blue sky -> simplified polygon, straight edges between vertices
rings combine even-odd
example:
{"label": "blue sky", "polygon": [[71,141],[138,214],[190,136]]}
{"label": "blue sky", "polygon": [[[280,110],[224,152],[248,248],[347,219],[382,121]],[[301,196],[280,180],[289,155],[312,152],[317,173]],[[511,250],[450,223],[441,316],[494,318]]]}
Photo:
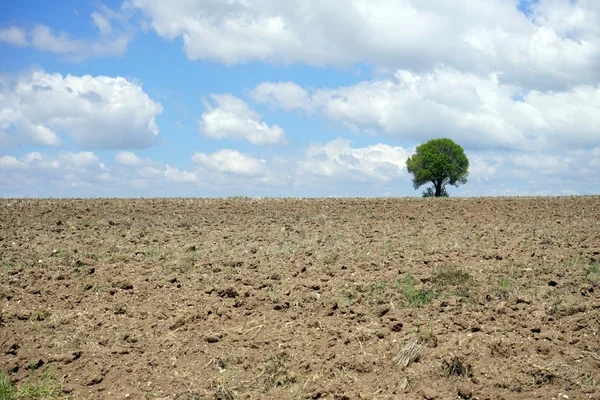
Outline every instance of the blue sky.
{"label": "blue sky", "polygon": [[313,0],[267,1],[173,0],[77,1],[46,3],[35,1],[7,1],[0,4],[0,197],[25,197],[318,196],[419,196],[421,191],[413,189],[404,163],[420,142],[447,136],[463,146],[471,162],[469,183],[449,190],[452,196],[546,195],[599,194],[600,153],[600,3],[593,0],[486,1],[461,0],[450,7],[441,2],[416,0]]}

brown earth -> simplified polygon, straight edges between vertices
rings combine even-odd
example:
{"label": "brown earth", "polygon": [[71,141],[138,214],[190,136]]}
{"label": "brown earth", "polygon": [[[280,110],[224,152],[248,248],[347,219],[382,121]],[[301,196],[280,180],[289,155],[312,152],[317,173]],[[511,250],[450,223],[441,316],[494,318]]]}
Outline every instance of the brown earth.
{"label": "brown earth", "polygon": [[203,199],[109,200],[0,200],[0,371],[12,380],[19,396],[27,397],[23,388],[52,386],[47,398],[98,399],[545,399],[600,399],[600,196],[560,198],[422,199],[207,200]]}

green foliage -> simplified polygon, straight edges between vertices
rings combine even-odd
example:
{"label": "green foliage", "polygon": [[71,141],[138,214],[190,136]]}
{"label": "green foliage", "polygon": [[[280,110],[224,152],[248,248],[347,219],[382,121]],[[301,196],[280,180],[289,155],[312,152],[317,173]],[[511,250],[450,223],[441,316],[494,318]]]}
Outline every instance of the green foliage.
{"label": "green foliage", "polygon": [[432,291],[421,289],[416,286],[416,279],[412,275],[408,275],[404,280],[396,282],[396,285],[399,290],[405,297],[409,305],[415,307],[419,307],[427,304],[431,302],[437,296]]}
{"label": "green foliage", "polygon": [[43,400],[49,400],[61,398],[63,392],[60,385],[53,377],[51,369],[47,368],[42,377],[33,376],[36,369],[32,368],[32,375],[18,386],[15,386],[8,376],[0,371],[0,400],[17,400],[26,399],[31,400],[36,399]]}
{"label": "green foliage", "polygon": [[469,162],[462,147],[451,140],[446,138],[433,139],[423,144],[417,146],[415,154],[406,160],[407,169],[413,176],[413,186],[416,189],[427,183],[432,183],[433,187],[429,188],[423,193],[423,197],[429,197],[430,194],[435,197],[448,196],[444,186],[449,185],[458,186],[467,182]]}
{"label": "green foliage", "polygon": [[[435,197],[435,188],[433,187],[429,187],[424,191],[422,193],[422,197],[427,198],[431,197]],[[442,187],[440,195],[437,197],[449,197],[449,195],[445,187]]]}
{"label": "green foliage", "polygon": [[15,389],[9,377],[4,374],[5,373],[0,372],[0,399],[6,400],[10,400],[14,399],[15,395]]}

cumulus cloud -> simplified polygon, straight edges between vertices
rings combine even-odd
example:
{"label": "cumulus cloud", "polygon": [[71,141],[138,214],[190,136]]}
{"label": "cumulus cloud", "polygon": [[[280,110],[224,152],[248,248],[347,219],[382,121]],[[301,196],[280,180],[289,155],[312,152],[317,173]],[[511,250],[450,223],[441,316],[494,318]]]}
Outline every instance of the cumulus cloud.
{"label": "cumulus cloud", "polygon": [[261,121],[261,115],[250,108],[246,102],[230,94],[216,95],[218,94],[211,94],[211,98],[217,106],[212,106],[209,102],[205,102],[206,111],[202,115],[199,125],[199,129],[205,136],[215,139],[223,139],[228,138],[242,140],[246,140],[253,144],[260,145],[266,145],[284,142],[284,130],[276,125],[270,126]]}
{"label": "cumulus cloud", "polygon": [[519,10],[517,1],[493,0],[482,2],[469,0],[453,2],[451,6],[443,2],[425,2],[418,0],[333,0],[325,2],[316,0],[266,1],[190,2],[186,0],[174,0],[167,3],[157,0],[129,0],[127,5],[141,12],[158,35],[167,39],[182,38],[185,52],[190,59],[214,60],[228,65],[256,60],[274,63],[303,63],[315,66],[334,65],[350,65],[362,62],[389,69],[429,70],[440,64],[475,72],[499,72],[502,79],[533,88],[563,87],[573,84],[596,82],[600,77],[600,42],[598,2],[590,0],[573,2],[546,0],[537,2],[527,14]]}
{"label": "cumulus cloud", "polygon": [[128,151],[122,151],[115,155],[115,159],[119,164],[127,166],[138,166],[143,164],[145,162],[133,153]]}
{"label": "cumulus cloud", "polygon": [[2,42],[7,43],[14,46],[20,47],[24,47],[30,45],[26,37],[24,30],[18,27],[7,27],[9,28],[0,29],[0,43]]}
{"label": "cumulus cloud", "polygon": [[364,147],[352,148],[349,140],[338,138],[323,144],[314,144],[308,147],[305,153],[305,158],[300,163],[302,170],[310,175],[332,178],[342,178],[359,181],[387,181],[401,177],[407,174],[405,164],[406,160],[410,155],[408,151],[402,147],[385,145],[380,143]]}
{"label": "cumulus cloud", "polygon": [[382,132],[387,135],[417,141],[422,141],[441,136],[447,136],[470,148],[498,148],[526,150],[589,147],[598,143],[600,128],[600,85],[578,86],[566,91],[556,92],[530,91],[523,95],[521,88],[501,83],[497,75],[480,76],[445,68],[439,68],[432,72],[419,74],[403,70],[398,71],[393,78],[365,81],[353,85],[335,88],[305,89],[292,82],[267,82],[259,84],[250,94],[255,101],[290,112],[295,111],[309,115],[316,114],[356,132]]}
{"label": "cumulus cloud", "polygon": [[250,156],[231,149],[222,149],[213,153],[209,154],[198,152],[194,153],[191,160],[198,165],[210,171],[220,172],[234,175],[254,177],[265,174],[266,170],[265,161]]}
{"label": "cumulus cloud", "polygon": [[30,143],[45,146],[61,146],[61,135],[66,135],[83,148],[143,148],[152,145],[159,132],[155,117],[162,112],[162,106],[151,99],[142,89],[139,83],[129,81],[122,77],[90,76],[79,76],[52,74],[39,71],[17,77],[13,79],[0,79],[0,137],[10,138],[12,143]]}

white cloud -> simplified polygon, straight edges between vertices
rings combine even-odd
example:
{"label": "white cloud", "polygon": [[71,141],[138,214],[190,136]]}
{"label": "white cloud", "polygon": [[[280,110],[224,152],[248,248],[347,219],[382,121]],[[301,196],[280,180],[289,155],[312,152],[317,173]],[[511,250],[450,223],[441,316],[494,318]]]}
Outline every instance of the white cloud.
{"label": "white cloud", "polygon": [[145,162],[133,153],[128,151],[122,151],[115,155],[115,159],[119,164],[127,166],[138,166],[143,164]]}
{"label": "white cloud", "polygon": [[10,155],[5,155],[0,158],[0,169],[24,171],[28,171],[31,178],[37,181],[41,179],[49,176],[56,179],[61,179],[66,176],[83,175],[90,173],[108,172],[108,168],[100,160],[98,156],[91,152],[84,151],[80,152],[60,151],[57,155],[51,156],[45,156],[38,152],[32,152],[28,153],[19,159]]}
{"label": "white cloud", "polygon": [[85,42],[81,40],[74,40],[68,37],[68,35],[64,32],[60,32],[59,34],[55,35],[48,26],[42,25],[38,25],[31,31],[32,45],[39,50],[57,53],[77,53],[85,50],[86,46]]}
{"label": "white cloud", "polygon": [[194,153],[191,160],[198,165],[211,171],[221,172],[234,175],[255,177],[266,174],[266,168],[264,160],[257,159],[234,150],[228,149],[222,149],[211,154],[207,154],[199,152]]}
{"label": "white cloud", "polygon": [[261,115],[250,108],[246,102],[230,94],[216,95],[218,94],[211,94],[211,99],[217,104],[214,107],[208,103],[205,104],[206,110],[203,114],[199,123],[199,129],[205,136],[215,139],[222,139],[229,138],[241,140],[245,140],[257,145],[266,145],[284,142],[284,130],[276,125],[270,126],[261,121]]}
{"label": "white cloud", "polygon": [[66,32],[60,32],[56,34],[46,25],[37,25],[31,32],[31,43],[37,50],[59,54],[63,54],[73,61],[80,61],[88,58],[97,57],[108,57],[122,55],[127,51],[128,44],[132,40],[132,36],[128,33],[116,34],[110,34],[112,28],[107,19],[103,17],[99,14],[95,13],[96,17],[94,20],[98,25],[101,35],[96,40],[92,41],[71,38]]}
{"label": "white cloud", "polygon": [[143,159],[132,152],[126,151],[121,151],[114,156],[115,161],[121,166],[126,168],[121,173],[121,178],[130,181],[135,181],[139,184],[144,181],[144,186],[153,185],[157,185],[164,180],[172,182],[198,182],[198,177],[193,171],[181,170],[168,164],[162,164],[149,158]]}
{"label": "white cloud", "polygon": [[63,55],[67,60],[80,61],[95,57],[108,57],[122,55],[127,51],[128,45],[134,37],[129,24],[130,12],[124,9],[115,11],[101,5],[91,15],[91,22],[97,28],[99,33],[97,37],[93,39],[74,38],[65,31],[54,32],[48,25],[38,24],[29,31],[21,27],[16,26],[0,29],[0,41],[19,47],[31,46],[40,51],[49,52]]}
{"label": "white cloud", "polygon": [[470,161],[469,182],[459,190],[465,195],[539,195],[586,194],[598,193],[600,189],[600,182],[597,178],[597,161],[600,154],[600,146],[587,150],[573,150],[558,152],[501,152],[487,151],[466,153]]}
{"label": "white cloud", "polygon": [[252,98],[259,103],[266,104],[273,108],[278,108],[288,112],[301,110],[309,114],[312,108],[312,103],[308,91],[293,82],[263,82],[256,86],[251,93]]}
{"label": "white cloud", "polygon": [[26,37],[25,33],[21,28],[12,26],[14,27],[7,27],[9,28],[0,29],[0,42],[7,43],[11,45],[21,47],[25,47],[29,45],[29,43]]}
{"label": "white cloud", "polygon": [[38,71],[9,80],[0,80],[0,132],[7,132],[12,128],[16,137],[23,143],[31,143],[46,146],[61,146],[60,135],[65,134],[75,141],[79,146],[87,148],[143,148],[152,145],[160,131],[154,118],[162,112],[162,106],[148,97],[139,84],[120,77],[115,78],[103,76],[93,77],[88,75],[80,77],[70,75],[50,74]]}
{"label": "white cloud", "polygon": [[[262,160],[228,149],[223,149],[213,153],[195,153],[191,159],[195,165],[186,168],[162,163],[127,152],[119,153],[105,164],[99,156],[91,152],[48,151],[48,153],[31,152],[21,156],[5,154],[0,156],[0,196],[107,196],[112,197],[132,196],[136,197],[257,195],[262,196],[328,196],[332,195],[353,196],[420,196],[421,190],[413,190],[404,160],[415,150],[380,143],[352,148],[350,141],[339,138],[328,142],[313,144],[299,153]],[[471,163],[468,183],[459,188],[449,187],[452,196],[495,195],[549,195],[598,193],[600,186],[597,176],[600,145],[592,149],[542,153],[536,152],[473,151],[467,153]]]}
{"label": "white cloud", "polygon": [[3,155],[5,156],[0,157],[0,170],[3,169],[7,170],[14,169],[22,169],[26,167],[28,165],[24,162],[19,160],[13,156],[7,155]]}
{"label": "white cloud", "polygon": [[167,164],[165,167],[164,176],[169,180],[177,182],[195,182],[198,180],[196,174],[192,172],[188,171],[183,171],[171,166]]}
{"label": "white cloud", "polygon": [[524,150],[550,149],[566,147],[573,148],[594,146],[600,139],[600,86],[579,86],[563,92],[549,92],[531,91],[523,96],[517,86],[502,84],[495,73],[484,77],[445,68],[439,68],[432,72],[419,74],[401,70],[392,78],[360,82],[354,85],[336,88],[305,89],[291,82],[261,83],[252,91],[251,96],[255,101],[288,111],[297,111],[309,115],[316,114],[353,131],[382,132],[388,135],[420,142],[434,137],[447,136],[470,148],[502,148]]}
{"label": "white cloud", "polygon": [[101,34],[106,35],[112,33],[112,26],[108,18],[107,18],[101,13],[97,11],[94,11],[91,16],[93,24],[97,27]]}
{"label": "white cloud", "polygon": [[406,160],[410,155],[408,151],[401,147],[395,147],[380,143],[360,148],[352,148],[349,140],[338,138],[324,144],[313,144],[307,148],[304,160],[300,163],[302,170],[310,175],[332,178],[341,178],[359,181],[387,181],[401,177],[407,174],[405,164]]}
{"label": "white cloud", "polygon": [[233,64],[256,60],[277,64],[304,63],[315,66],[332,65],[350,65],[361,62],[389,69],[429,70],[441,64],[479,73],[498,72],[502,79],[535,88],[564,87],[571,84],[596,82],[600,77],[600,39],[598,2],[594,0],[571,1],[545,0],[533,6],[533,14],[529,17],[518,9],[516,0],[492,0],[484,2],[469,0],[456,1],[449,5],[443,2],[412,0],[331,0],[326,2],[315,0],[293,0],[284,2],[232,0],[227,2],[174,0],[167,3],[159,0],[129,0],[126,5],[141,11],[157,34],[168,39],[181,38],[187,55],[190,59],[213,60],[226,64]]}

